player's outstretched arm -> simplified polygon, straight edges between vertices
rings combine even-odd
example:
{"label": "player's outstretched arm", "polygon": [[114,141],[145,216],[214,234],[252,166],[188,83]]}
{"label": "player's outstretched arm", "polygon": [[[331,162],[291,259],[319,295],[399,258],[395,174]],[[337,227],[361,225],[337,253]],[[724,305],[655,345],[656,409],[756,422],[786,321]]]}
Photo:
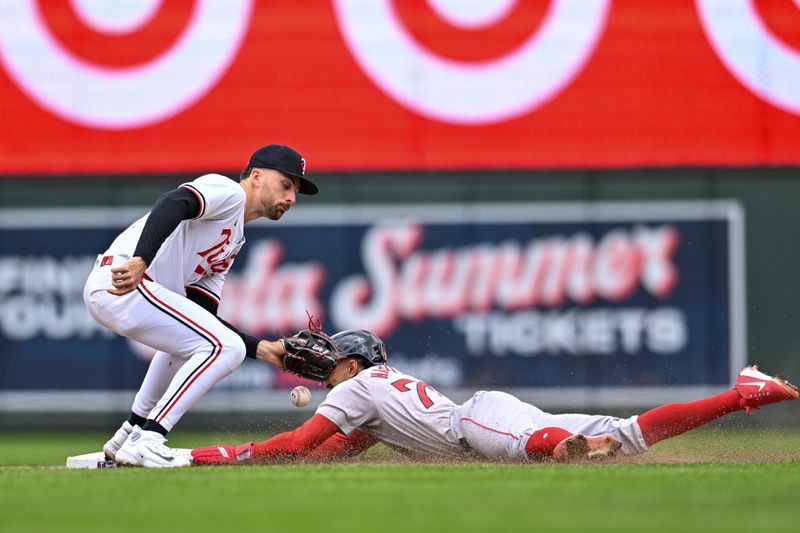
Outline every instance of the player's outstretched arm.
{"label": "player's outstretched arm", "polygon": [[339,428],[323,415],[315,414],[301,426],[293,431],[280,434],[266,441],[254,444],[252,451],[252,460],[261,463],[278,462],[305,456],[336,433],[340,432]]}
{"label": "player's outstretched arm", "polygon": [[275,341],[260,339],[245,333],[217,315],[220,300],[207,285],[217,285],[216,293],[221,292],[224,277],[217,276],[186,287],[187,298],[205,309],[242,338],[246,349],[246,356],[260,360],[283,370],[317,381],[325,381],[336,360],[331,357],[326,357],[327,353],[336,349],[329,337],[323,333],[309,329],[300,331],[293,336]]}
{"label": "player's outstretched arm", "polygon": [[301,426],[290,432],[285,432],[265,441],[257,443],[248,443],[238,446],[231,446],[219,445],[195,449],[191,452],[195,465],[209,465],[255,463],[271,463],[289,460],[306,455],[339,431],[338,427],[322,415],[316,414]]}
{"label": "player's outstretched arm", "polygon": [[[283,342],[279,341],[269,341],[257,338],[241,331],[233,325],[217,315],[219,306],[219,300],[216,294],[220,292],[224,280],[224,276],[215,275],[210,280],[206,278],[195,284],[186,287],[186,297],[216,317],[222,323],[241,337],[245,345],[247,357],[261,360],[283,370],[283,358],[286,353]],[[207,287],[207,285],[217,285],[216,293]]]}
{"label": "player's outstretched arm", "polygon": [[250,356],[251,350],[254,358],[263,361],[280,369],[300,376],[304,378],[322,382],[326,380],[335,364],[335,345],[326,335],[304,330],[291,337],[281,339],[276,341],[260,340],[241,332],[236,328],[220,318],[221,321],[243,338],[247,349],[246,355]]}
{"label": "player's outstretched arm", "polygon": [[332,462],[345,460],[356,456],[362,453],[377,443],[377,439],[358,429],[348,435],[338,432],[324,442],[309,453],[305,459],[309,462]]}
{"label": "player's outstretched arm", "polygon": [[256,351],[255,358],[265,362],[278,368],[283,369],[284,367],[283,359],[286,354],[286,350],[283,342],[279,341],[274,341],[260,340],[257,346]]}

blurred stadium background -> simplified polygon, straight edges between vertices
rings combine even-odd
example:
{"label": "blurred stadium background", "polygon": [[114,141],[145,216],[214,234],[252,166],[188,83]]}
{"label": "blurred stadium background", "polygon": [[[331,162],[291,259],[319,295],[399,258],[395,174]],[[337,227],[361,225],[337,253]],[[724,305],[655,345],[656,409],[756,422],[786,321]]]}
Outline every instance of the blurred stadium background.
{"label": "blurred stadium background", "polygon": [[[163,192],[209,171],[236,177],[253,150],[272,142],[290,144],[304,155],[322,193],[302,199],[280,223],[254,223],[226,284],[221,314],[246,331],[269,338],[306,327],[306,310],[321,318],[327,331],[365,326],[386,338],[392,362],[459,400],[481,388],[510,390],[544,408],[624,413],[667,400],[686,399],[725,388],[745,361],[800,381],[798,291],[800,219],[800,4],[795,0],[583,0],[460,2],[453,0],[214,1],[1,0],[0,4],[0,426],[7,429],[71,426],[115,427],[144,375],[150,351],[109,334],[89,317],[82,304],[82,285],[98,253]],[[200,428],[282,423],[310,415],[289,407],[288,390],[300,382],[249,360],[198,404],[181,424]],[[798,424],[795,406],[778,406],[763,421]],[[315,403],[325,394],[312,386]]]}

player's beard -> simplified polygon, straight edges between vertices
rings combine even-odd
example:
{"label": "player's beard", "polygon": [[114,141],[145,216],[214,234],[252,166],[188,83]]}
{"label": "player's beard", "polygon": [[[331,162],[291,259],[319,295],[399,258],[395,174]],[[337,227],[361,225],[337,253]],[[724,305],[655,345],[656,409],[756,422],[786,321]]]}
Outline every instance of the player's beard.
{"label": "player's beard", "polygon": [[268,204],[270,205],[265,205],[266,217],[271,220],[279,220],[282,216],[284,212],[279,204]]}
{"label": "player's beard", "polygon": [[265,217],[271,220],[279,220],[288,209],[288,207],[275,202],[271,194],[267,193],[262,197],[261,201]]}

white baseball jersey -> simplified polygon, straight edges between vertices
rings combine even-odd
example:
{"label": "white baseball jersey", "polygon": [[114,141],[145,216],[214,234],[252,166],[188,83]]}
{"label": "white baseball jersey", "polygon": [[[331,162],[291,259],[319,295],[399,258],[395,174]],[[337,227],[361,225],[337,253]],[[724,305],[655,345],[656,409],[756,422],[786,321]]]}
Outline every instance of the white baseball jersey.
{"label": "white baseball jersey", "polygon": [[459,456],[465,454],[465,450],[452,426],[456,404],[420,380],[384,365],[365,369],[356,376],[334,387],[316,411],[337,425],[342,432],[348,435],[359,428],[381,441],[409,455],[432,456]]}
{"label": "white baseball jersey", "polygon": [[[149,276],[165,288],[184,296],[186,286],[197,285],[208,290],[218,299],[225,276],[245,240],[243,234],[245,199],[245,193],[237,182],[218,174],[208,174],[180,186],[195,194],[200,202],[200,212],[194,219],[182,221],[163,243],[146,271]],[[115,239],[104,255],[132,258],[149,213],[130,226]]]}

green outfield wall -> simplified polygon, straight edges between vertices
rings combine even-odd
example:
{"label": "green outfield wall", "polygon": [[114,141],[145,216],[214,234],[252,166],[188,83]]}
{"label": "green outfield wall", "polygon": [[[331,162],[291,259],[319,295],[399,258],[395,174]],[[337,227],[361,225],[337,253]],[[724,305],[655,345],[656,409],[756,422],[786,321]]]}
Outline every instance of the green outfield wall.
{"label": "green outfield wall", "polygon": [[[317,174],[321,195],[300,199],[304,204],[322,206],[327,204],[361,206],[375,203],[424,204],[452,203],[469,212],[470,205],[480,202],[556,202],[733,200],[741,206],[744,215],[745,267],[746,357],[767,370],[800,381],[800,220],[800,170],[791,168],[745,169],[718,169],[674,168],[653,170],[466,172],[422,172]],[[0,208],[83,207],[130,207],[151,205],[162,192],[196,176],[167,175],[160,176],[7,177],[0,180]],[[787,407],[784,412],[792,416]]]}

